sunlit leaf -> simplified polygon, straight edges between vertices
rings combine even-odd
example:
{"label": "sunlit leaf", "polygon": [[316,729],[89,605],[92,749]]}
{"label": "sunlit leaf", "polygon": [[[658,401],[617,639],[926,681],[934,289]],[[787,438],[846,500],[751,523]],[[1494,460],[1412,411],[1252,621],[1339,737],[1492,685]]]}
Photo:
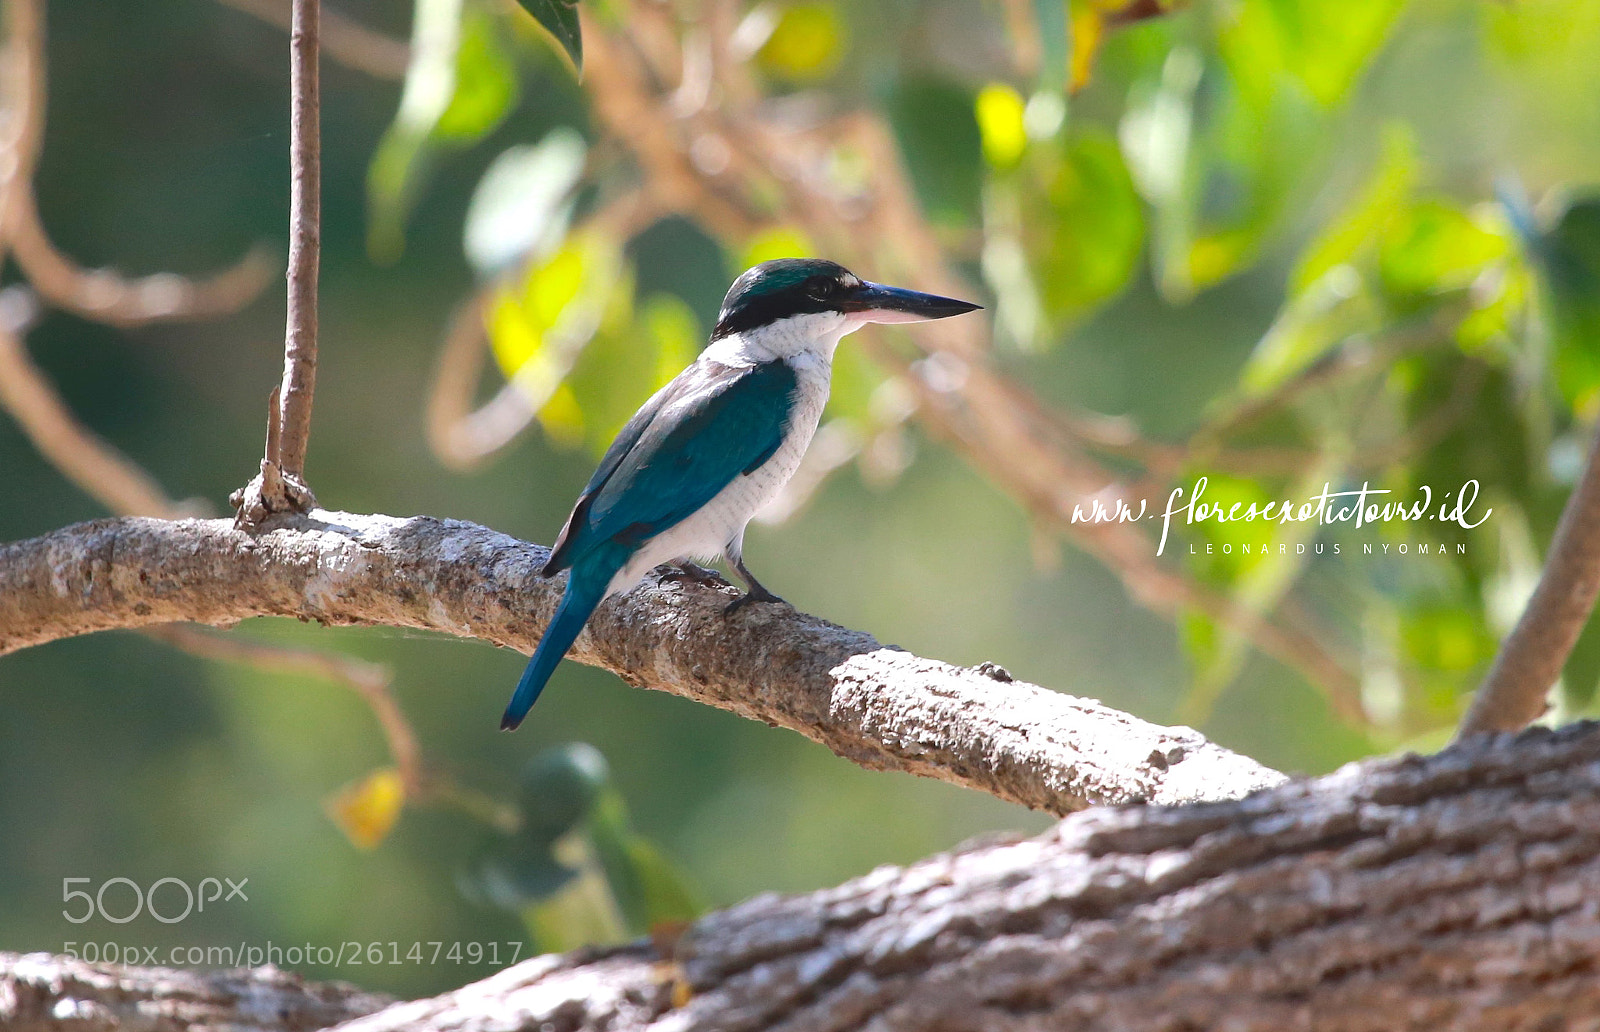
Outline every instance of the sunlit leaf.
{"label": "sunlit leaf", "polygon": [[736,261],[736,274],[765,261],[790,257],[816,257],[815,246],[800,228],[792,226],[781,226],[761,231],[746,242]]}
{"label": "sunlit leaf", "polygon": [[385,768],[373,772],[364,779],[341,790],[327,802],[327,812],[352,843],[361,849],[373,849],[385,839],[397,820],[405,801],[404,784],[397,769]]}
{"label": "sunlit leaf", "polygon": [[578,0],[516,0],[522,7],[527,10],[560,46],[576,68],[582,69],[582,46],[580,22],[577,8]]}
{"label": "sunlit leaf", "polygon": [[765,71],[793,81],[814,81],[824,78],[836,69],[843,55],[844,27],[833,2],[798,2],[785,6],[765,43],[758,52],[757,59]]}
{"label": "sunlit leaf", "polygon": [[1261,0],[1225,8],[1233,16],[1224,21],[1218,45],[1247,102],[1259,111],[1268,107],[1286,82],[1298,83],[1317,104],[1327,107],[1342,99],[1386,38],[1404,0],[1370,0],[1354,4],[1332,0]]}
{"label": "sunlit leaf", "polygon": [[494,128],[514,106],[519,91],[514,66],[499,37],[499,19],[476,0],[416,0],[410,63],[398,113],[375,151],[367,175],[368,223],[368,251],[376,261],[395,261],[403,251],[405,226],[436,154],[443,148],[469,145]]}
{"label": "sunlit leaf", "polygon": [[1073,92],[1080,90],[1088,82],[1093,69],[1095,59],[1105,35],[1106,29],[1105,13],[1094,3],[1075,0],[1071,6],[1070,33],[1071,37],[1071,52],[1069,64],[1068,88]]}
{"label": "sunlit leaf", "polygon": [[487,318],[491,349],[502,372],[523,393],[560,441],[576,441],[580,429],[585,440],[597,425],[607,425],[609,421],[597,418],[583,392],[565,383],[585,350],[593,346],[610,312],[631,302],[632,284],[616,242],[593,232],[571,236],[545,260],[531,263],[522,281],[509,283],[497,291]]}
{"label": "sunlit leaf", "polygon": [[515,105],[519,92],[515,66],[501,39],[499,20],[486,10],[470,3],[463,13],[461,37],[455,64],[455,86],[449,104],[439,117],[435,131],[440,140],[462,144],[474,142],[496,127]]}
{"label": "sunlit leaf", "polygon": [[1430,199],[1404,208],[1387,226],[1379,248],[1378,270],[1384,287],[1394,295],[1423,295],[1465,287],[1477,276],[1486,264],[1509,253],[1510,239],[1479,224],[1457,206],[1441,199]]}
{"label": "sunlit leaf", "polygon": [[481,178],[467,211],[464,229],[464,250],[479,275],[488,278],[530,255],[540,257],[558,244],[571,215],[571,194],[582,173],[587,148],[580,134],[568,127],[557,127],[538,144],[513,146],[498,156]]}
{"label": "sunlit leaf", "polygon": [[1328,113],[1351,94],[1353,85],[1379,52],[1400,7],[1399,0],[1383,0],[1353,8],[1333,0],[1264,0],[1215,8],[1215,51],[1174,46],[1159,76],[1135,82],[1120,136],[1143,192],[1157,210],[1153,257],[1157,285],[1169,300],[1180,302],[1248,266],[1291,213],[1294,190],[1309,163],[1323,151]]}
{"label": "sunlit leaf", "polygon": [[1361,291],[1361,276],[1352,266],[1343,265],[1335,267],[1285,304],[1274,323],[1257,343],[1241,372],[1239,386],[1243,396],[1258,396],[1269,392],[1326,357],[1334,347],[1354,333],[1370,328],[1374,318],[1373,304]]}
{"label": "sunlit leaf", "polygon": [[586,441],[588,424],[576,395],[570,384],[564,381],[557,385],[537,414],[538,423],[556,445],[566,448],[578,448]]}
{"label": "sunlit leaf", "polygon": [[1025,103],[1021,95],[1012,87],[999,83],[990,83],[980,90],[975,102],[975,113],[980,132],[984,156],[990,164],[998,168],[1010,168],[1019,161],[1027,144],[1027,136],[1024,120]]}
{"label": "sunlit leaf", "polygon": [[664,385],[695,360],[704,341],[701,328],[695,314],[684,301],[674,295],[659,293],[650,297],[640,309],[638,319],[640,326],[646,331],[655,351],[655,388]]}
{"label": "sunlit leaf", "polygon": [[1392,123],[1385,129],[1382,159],[1372,178],[1354,201],[1327,221],[1323,230],[1302,253],[1290,278],[1289,289],[1292,295],[1301,294],[1332,268],[1356,261],[1366,250],[1374,247],[1383,229],[1396,217],[1415,185],[1418,173],[1415,146],[1408,128]]}
{"label": "sunlit leaf", "polygon": [[1117,144],[1106,134],[1086,128],[1070,136],[1055,153],[1026,175],[1023,188],[1021,238],[1047,314],[1056,319],[1071,319],[1120,292],[1132,278],[1143,245],[1145,217]]}

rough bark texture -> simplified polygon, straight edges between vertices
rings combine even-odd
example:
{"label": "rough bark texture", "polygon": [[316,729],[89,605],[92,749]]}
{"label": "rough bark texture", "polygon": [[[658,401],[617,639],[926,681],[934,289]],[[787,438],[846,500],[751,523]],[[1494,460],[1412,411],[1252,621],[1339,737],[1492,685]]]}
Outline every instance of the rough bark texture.
{"label": "rough bark texture", "polygon": [[10,1032],[112,1032],[175,1032],[204,1028],[290,1032],[317,1029],[390,1006],[392,998],[362,991],[342,983],[308,983],[298,976],[271,968],[224,972],[100,966],[43,954],[20,955],[0,953],[0,1027]]}
{"label": "rough bark texture", "polygon": [[[1600,1029],[1600,724],[1479,738],[1434,757],[1371,761],[1311,782],[1287,784],[1240,801],[1173,807],[1137,806],[1078,813],[1037,839],[980,846],[899,869],[888,867],[834,889],[796,897],[763,896],[700,920],[665,958],[647,946],[534,959],[442,997],[395,1005],[342,1026],[342,1032],[541,1030],[873,1030],[1163,1030],[1423,1032]],[[68,1032],[88,1026],[62,1022],[48,1027]]]}
{"label": "rough bark texture", "polygon": [[[1282,775],[1210,742],[1192,729],[1157,727],[1103,705],[1014,680],[997,666],[964,669],[917,657],[782,605],[751,606],[725,617],[733,589],[651,579],[635,591],[602,604],[572,652],[573,658],[611,670],[630,684],[672,692],[800,732],[867,768],[902,770],[973,787],[1033,808],[1064,814],[1093,803],[1176,802],[1232,798],[1283,780]],[[72,526],[29,541],[0,546],[0,653],[77,634],[185,620],[224,626],[255,615],[293,616],[330,624],[380,624],[443,631],[532,652],[565,584],[536,575],[549,550],[461,521],[320,512],[283,518],[257,535],[235,530],[228,520],[112,519]]]}

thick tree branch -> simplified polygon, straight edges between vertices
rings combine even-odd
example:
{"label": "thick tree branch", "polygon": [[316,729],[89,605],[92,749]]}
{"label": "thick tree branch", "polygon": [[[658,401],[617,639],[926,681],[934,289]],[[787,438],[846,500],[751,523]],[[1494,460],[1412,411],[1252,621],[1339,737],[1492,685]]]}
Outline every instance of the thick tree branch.
{"label": "thick tree branch", "polygon": [[[1365,762],[1316,781],[1284,785],[1240,801],[1190,806],[1100,809],[1072,816],[1041,838],[975,847],[899,869],[886,867],[840,887],[804,896],[765,895],[700,920],[663,957],[648,945],[536,958],[442,997],[395,1005],[340,1027],[342,1032],[452,1032],[473,1029],[585,1032],[620,1029],[813,1032],[863,1028],[881,1032],[1187,1029],[1427,1032],[1589,1028],[1600,1009],[1600,913],[1592,892],[1600,873],[1600,726],[1589,724],[1519,736],[1484,736],[1427,759],[1410,756]],[[21,1024],[21,1031],[88,1032],[88,1024]],[[19,961],[0,959],[0,1001],[15,968]],[[64,992],[36,1003],[77,1012]],[[121,972],[130,981],[162,977],[156,971]]]}
{"label": "thick tree branch", "polygon": [[1509,633],[1457,732],[1462,736],[1489,731],[1519,730],[1544,713],[1547,698],[1600,595],[1600,434],[1597,430],[1580,479],[1567,500],[1535,591],[1513,630]]}
{"label": "thick tree branch", "polygon": [[89,1029],[164,1032],[201,1028],[293,1032],[318,1029],[391,1005],[391,998],[340,983],[309,983],[294,974],[270,968],[224,972],[98,966],[42,954],[19,955],[0,953],[0,1027],[12,1032],[85,1032]]}
{"label": "thick tree branch", "polygon": [[[1000,669],[966,670],[885,647],[872,638],[777,605],[723,616],[732,589],[654,580],[602,605],[574,649],[573,658],[611,670],[630,684],[672,692],[802,733],[867,768],[902,770],[972,787],[1030,807],[1063,814],[1096,802],[1178,802],[1235,797],[1282,780],[1282,775],[1215,745],[1188,728],[1160,728],[1094,702],[1013,680]],[[75,634],[183,620],[224,626],[255,615],[293,616],[332,624],[379,624],[436,630],[532,652],[565,583],[537,576],[548,550],[463,521],[320,512],[282,519],[256,535],[235,530],[228,521],[123,519],[81,524],[0,548],[0,654]]]}

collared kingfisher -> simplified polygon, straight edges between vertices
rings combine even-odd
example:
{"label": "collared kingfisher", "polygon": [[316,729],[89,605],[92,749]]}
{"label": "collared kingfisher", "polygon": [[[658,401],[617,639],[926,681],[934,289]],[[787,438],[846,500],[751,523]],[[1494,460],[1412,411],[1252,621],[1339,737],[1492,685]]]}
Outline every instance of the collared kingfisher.
{"label": "collared kingfisher", "polygon": [[741,549],[746,525],[795,473],[815,432],[828,396],[833,354],[842,337],[869,322],[893,323],[945,318],[981,308],[965,301],[867,282],[832,261],[814,259],[780,259],[761,263],[738,276],[724,299],[709,344],[697,360],[651,397],[620,431],[578,499],[540,574],[546,578],[570,569],[566,590],[503,715],[502,730],[517,728],[595,608],[608,595],[628,590],[660,563],[722,557],[747,585],[747,592],[728,607],[730,613],[748,603],[783,601],[763,587],[744,566]]}

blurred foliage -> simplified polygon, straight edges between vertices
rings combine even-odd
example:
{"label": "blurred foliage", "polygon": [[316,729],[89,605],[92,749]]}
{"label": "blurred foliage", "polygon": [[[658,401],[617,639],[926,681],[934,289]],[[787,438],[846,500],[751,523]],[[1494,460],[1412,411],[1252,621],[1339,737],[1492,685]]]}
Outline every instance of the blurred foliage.
{"label": "blurred foliage", "polygon": [[594,747],[579,743],[547,749],[530,760],[521,776],[518,810],[520,825],[513,834],[490,834],[480,846],[478,856],[457,875],[462,891],[469,899],[521,915],[536,950],[561,951],[588,944],[610,944],[649,934],[669,934],[687,924],[703,909],[684,877],[655,845],[632,831],[622,797],[611,781],[606,761]]}
{"label": "blurred foliage", "polygon": [[[1469,480],[1480,484],[1472,530],[1445,518],[1370,526],[1177,520],[1164,560],[1257,616],[1278,613],[1318,626],[1356,675],[1358,717],[1201,610],[1170,623],[1139,608],[1097,560],[1052,546],[1018,505],[908,427],[910,392],[851,342],[839,350],[825,428],[838,468],[780,530],[752,529],[750,559],[796,605],[953,663],[998,659],[1019,675],[1166,721],[1184,720],[1273,766],[1316,772],[1377,749],[1439,744],[1529,591],[1600,412],[1600,7],[1588,1],[1048,0],[1006,5],[779,0],[740,7],[732,45],[773,108],[799,120],[859,108],[889,125],[934,238],[992,307],[998,367],[1054,408],[1111,414],[1178,458],[1173,470],[1141,479],[1137,449],[1103,456],[1158,507],[1174,486],[1228,507],[1370,488],[1447,514]],[[250,875],[262,903],[178,928],[132,924],[117,935],[166,945],[248,940],[612,940],[682,920],[706,903],[821,886],[1001,827],[1041,828],[1042,818],[942,784],[862,771],[795,737],[567,663],[530,726],[512,737],[491,730],[520,656],[390,632],[325,632],[258,620],[249,633],[358,651],[400,670],[396,691],[430,756],[520,817],[514,833],[462,808],[409,805],[361,703],[321,686],[203,665],[128,635],[63,642],[0,662],[0,828],[0,935],[0,949],[60,949],[60,878]],[[572,65],[581,59],[574,5],[563,0],[416,0],[405,83],[377,83],[328,62],[325,87],[324,352],[310,475],[330,506],[459,516],[549,541],[611,434],[702,345],[731,275],[764,258],[817,253],[818,243],[788,215],[736,238],[672,216],[645,228],[602,217],[640,175],[593,118]],[[150,0],[147,5],[52,4],[50,120],[38,192],[54,238],[91,264],[202,269],[285,227],[283,36],[209,0]],[[259,455],[257,410],[280,365],[281,309],[266,301],[229,323],[120,332],[52,316],[28,343],[77,411],[180,496],[226,497]],[[495,373],[525,397],[538,425],[504,460],[472,475],[444,472],[428,453],[420,414],[448,311],[480,291]],[[0,420],[0,538],[19,538],[99,514]],[[452,987],[483,971],[414,967],[310,971],[409,994]],[[1567,667],[1559,716],[1593,711],[1600,679],[1600,623],[1590,624]],[[816,161],[816,181],[849,197],[868,160],[846,139]],[[404,36],[407,12],[378,0],[345,0],[340,11]],[[587,8],[607,32],[628,32],[626,3]],[[692,161],[733,160],[710,143]]]}

